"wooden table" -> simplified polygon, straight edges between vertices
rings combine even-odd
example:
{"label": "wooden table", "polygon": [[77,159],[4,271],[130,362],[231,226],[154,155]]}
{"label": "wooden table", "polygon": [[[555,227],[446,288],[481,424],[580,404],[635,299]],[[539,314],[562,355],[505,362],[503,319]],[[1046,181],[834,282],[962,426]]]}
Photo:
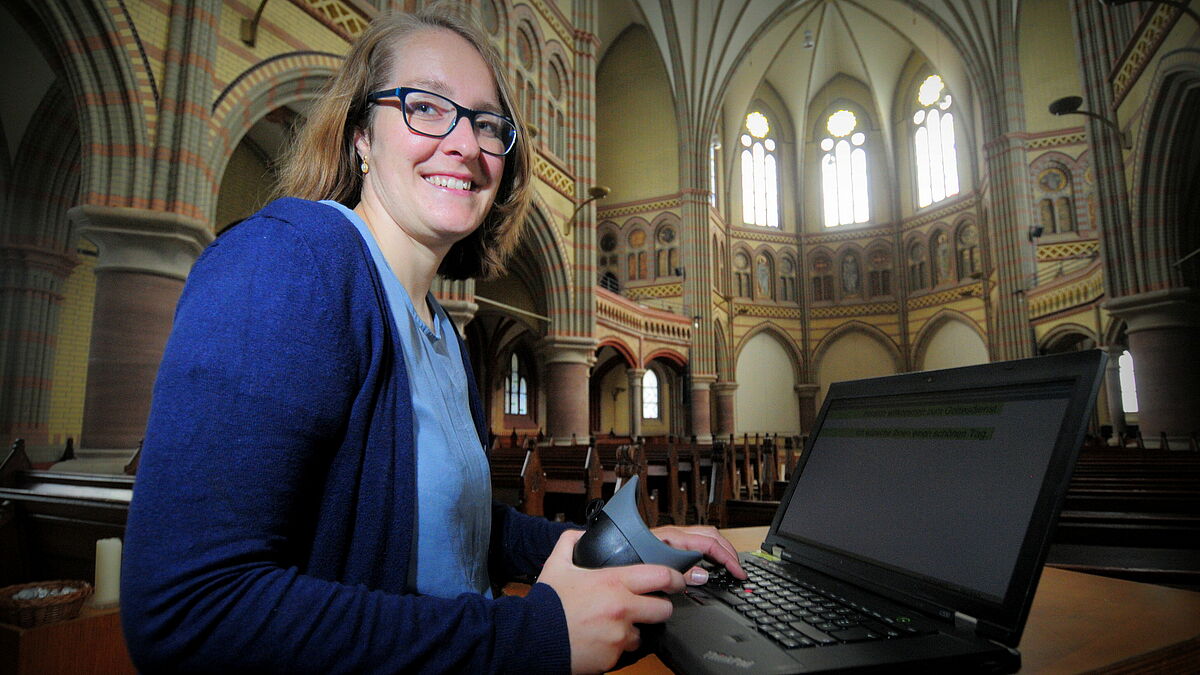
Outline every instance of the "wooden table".
{"label": "wooden table", "polygon": [[[1022,657],[1022,673],[1079,673],[1083,672],[1132,673],[1154,670],[1163,673],[1200,672],[1200,593],[1046,567],[1043,573],[1019,647]],[[724,534],[739,551],[756,550],[765,538],[768,527],[724,529]],[[650,656],[618,672],[628,675],[671,672],[656,657]]]}

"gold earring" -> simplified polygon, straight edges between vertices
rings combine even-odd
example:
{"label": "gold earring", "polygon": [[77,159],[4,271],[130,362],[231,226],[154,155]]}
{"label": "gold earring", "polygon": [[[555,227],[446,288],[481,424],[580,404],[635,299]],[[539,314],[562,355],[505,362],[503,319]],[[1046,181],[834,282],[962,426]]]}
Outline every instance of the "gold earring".
{"label": "gold earring", "polygon": [[369,173],[369,166],[367,160],[363,157],[360,167],[361,172],[365,175],[365,174]]}

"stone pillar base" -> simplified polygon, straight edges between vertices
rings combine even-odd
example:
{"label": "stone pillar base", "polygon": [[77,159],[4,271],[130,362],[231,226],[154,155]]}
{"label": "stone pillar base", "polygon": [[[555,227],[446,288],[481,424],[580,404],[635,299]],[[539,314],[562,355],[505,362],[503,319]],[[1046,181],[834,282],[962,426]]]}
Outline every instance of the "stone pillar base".
{"label": "stone pillar base", "polygon": [[547,337],[540,345],[543,354],[546,371],[547,433],[551,443],[557,445],[571,444],[573,438],[578,442],[585,442],[590,437],[589,422],[589,402],[588,391],[590,366],[594,358],[595,341],[590,338],[575,338]]}

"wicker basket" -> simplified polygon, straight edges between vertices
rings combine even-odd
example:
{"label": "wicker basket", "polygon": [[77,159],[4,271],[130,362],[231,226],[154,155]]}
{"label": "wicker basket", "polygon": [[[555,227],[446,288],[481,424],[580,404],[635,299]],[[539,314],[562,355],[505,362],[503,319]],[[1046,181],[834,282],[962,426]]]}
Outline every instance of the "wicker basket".
{"label": "wicker basket", "polygon": [[[24,628],[30,628],[59,621],[71,619],[77,616],[85,600],[93,594],[92,584],[79,580],[58,580],[56,581],[44,581],[15,585],[0,588],[0,622],[8,623]],[[24,590],[39,587],[53,590],[69,587],[76,588],[74,592],[34,599],[16,600],[13,596]]]}

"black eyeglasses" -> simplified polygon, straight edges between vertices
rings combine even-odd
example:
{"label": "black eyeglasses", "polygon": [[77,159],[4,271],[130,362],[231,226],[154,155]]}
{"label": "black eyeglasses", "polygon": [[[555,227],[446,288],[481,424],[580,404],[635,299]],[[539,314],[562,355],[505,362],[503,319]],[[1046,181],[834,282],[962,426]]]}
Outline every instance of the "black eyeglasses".
{"label": "black eyeglasses", "polygon": [[515,122],[506,116],[494,112],[469,109],[443,96],[424,90],[406,87],[373,92],[366,97],[368,102],[378,104],[381,99],[398,98],[407,127],[414,132],[428,137],[441,138],[451,133],[460,118],[465,117],[470,121],[477,142],[482,152],[495,156],[507,155],[515,145],[517,134]]}

